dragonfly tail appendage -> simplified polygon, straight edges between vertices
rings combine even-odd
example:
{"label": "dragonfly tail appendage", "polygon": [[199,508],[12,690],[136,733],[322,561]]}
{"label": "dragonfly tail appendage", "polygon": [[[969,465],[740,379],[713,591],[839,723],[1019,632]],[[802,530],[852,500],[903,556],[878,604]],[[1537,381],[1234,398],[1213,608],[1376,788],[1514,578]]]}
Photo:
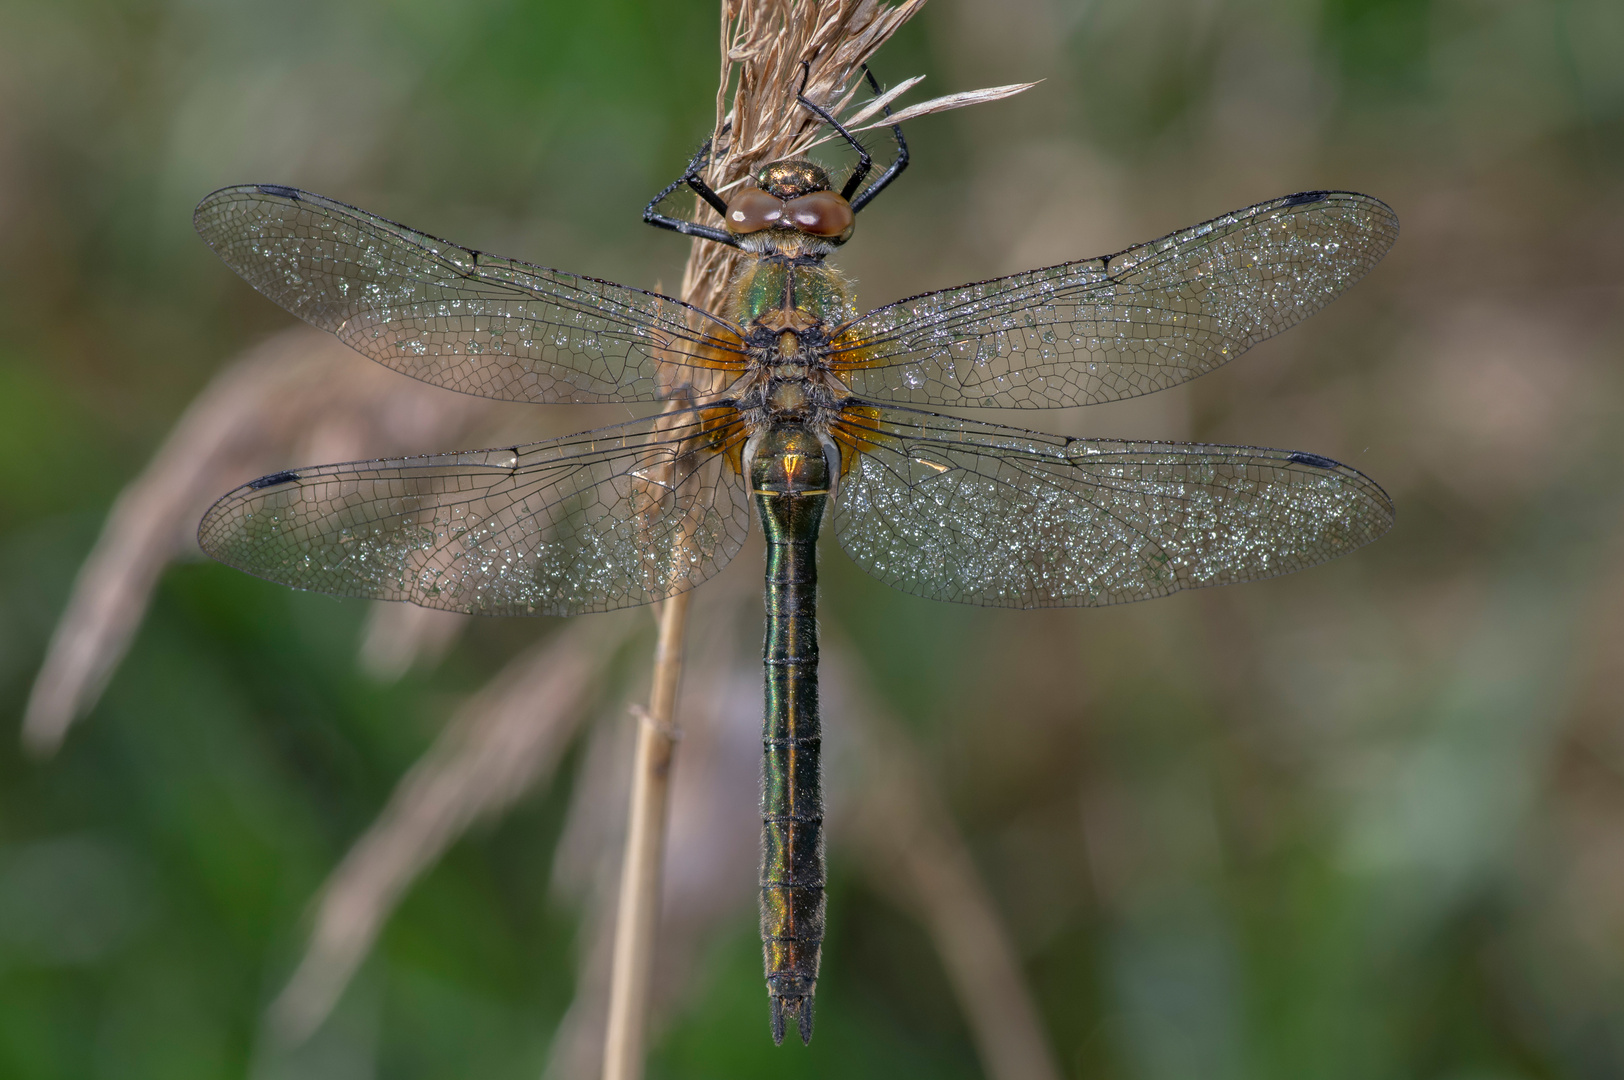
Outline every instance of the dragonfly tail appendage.
{"label": "dragonfly tail appendage", "polygon": [[828,469],[816,440],[804,448],[793,433],[769,453],[765,445],[752,466],[752,484],[767,541],[764,748],[762,807],[761,927],[773,1038],[781,1043],[789,1016],[795,1016],[803,1043],[811,1039],[813,999],[824,930],[825,882],[820,756],[821,733],[818,709],[815,544],[827,497]]}
{"label": "dragonfly tail appendage", "polygon": [[798,1029],[803,1045],[809,1043],[813,1033],[813,1003],[811,994],[799,995],[781,995],[775,993],[770,994],[771,1030],[775,1045],[782,1045],[787,1028],[787,1018],[791,1016],[797,1017]]}

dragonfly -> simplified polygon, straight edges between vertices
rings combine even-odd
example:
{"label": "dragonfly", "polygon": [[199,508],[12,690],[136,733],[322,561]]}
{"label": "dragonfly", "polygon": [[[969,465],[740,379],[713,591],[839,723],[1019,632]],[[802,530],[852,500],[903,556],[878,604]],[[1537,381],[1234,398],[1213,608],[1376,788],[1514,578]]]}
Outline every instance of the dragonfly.
{"label": "dragonfly", "polygon": [[[251,480],[214,503],[199,524],[200,546],[219,561],[296,589],[486,615],[577,615],[657,602],[708,580],[742,549],[754,514],[766,539],[761,924],[772,1038],[780,1044],[791,1021],[808,1042],[826,915],[817,668],[817,538],[827,518],[846,555],[882,582],[919,597],[995,607],[1104,606],[1281,575],[1325,562],[1379,538],[1394,522],[1391,499],[1360,471],[1315,453],[1251,447],[1053,436],[930,410],[1065,408],[1124,399],[1178,385],[1214,369],[1320,309],[1370,271],[1397,239],[1397,216],[1379,199],[1347,191],[1307,191],[1265,201],[1118,252],[926,293],[863,312],[827,257],[852,237],[857,216],[904,170],[910,157],[899,125],[894,161],[875,177],[872,156],[823,106],[799,97],[859,158],[838,191],[826,169],[804,157],[768,162],[726,200],[703,179],[709,143],[643,213],[650,224],[739,250],[743,261],[724,304],[708,312],[668,296],[494,255],[435,237],[319,195],[272,183],[227,187],[205,197],[193,217],[198,232],[227,265],[274,302],[392,370],[453,391],[527,403],[665,403],[664,411],[617,425],[526,445],[289,469]],[[721,227],[663,214],[658,206],[684,185],[720,214]]]}

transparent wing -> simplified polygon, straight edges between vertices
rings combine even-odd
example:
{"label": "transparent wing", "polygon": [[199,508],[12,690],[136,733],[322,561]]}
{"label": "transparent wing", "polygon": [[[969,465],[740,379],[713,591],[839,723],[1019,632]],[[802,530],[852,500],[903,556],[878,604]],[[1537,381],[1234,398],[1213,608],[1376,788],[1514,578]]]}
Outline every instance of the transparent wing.
{"label": "transparent wing", "polygon": [[737,333],[728,323],[668,297],[468,249],[317,195],[273,184],[224,188],[204,198],[193,215],[198,232],[228,266],[277,304],[387,367],[440,387],[491,398],[540,403],[656,400],[683,377],[659,366],[737,368],[742,361]]}
{"label": "transparent wing", "polygon": [[1172,386],[1205,373],[1314,313],[1366,274],[1395,242],[1399,226],[1392,210],[1374,197],[1344,192],[1308,192],[1264,202],[1110,256],[1056,266],[914,297],[867,313],[839,334],[830,360],[859,397],[898,403],[1015,408],[1069,407],[1122,399]]}
{"label": "transparent wing", "polygon": [[674,413],[528,446],[324,466],[271,474],[228,493],[207,512],[199,528],[199,544],[220,561],[284,585],[336,595],[409,601],[426,607],[480,614],[565,615],[640,605],[685,590],[713,575],[736,554],[748,531],[748,504],[735,466],[744,431],[731,409]]}
{"label": "transparent wing", "polygon": [[1347,466],[1310,454],[1234,446],[1072,439],[915,412],[853,407],[834,434],[847,449],[849,463],[838,488],[835,523],[842,547],[865,570],[901,591],[938,600],[1007,607],[1098,606],[1162,596],[1182,589],[1262,579],[1306,568],[1353,550],[1381,536],[1394,521],[1391,501],[1374,482]]}

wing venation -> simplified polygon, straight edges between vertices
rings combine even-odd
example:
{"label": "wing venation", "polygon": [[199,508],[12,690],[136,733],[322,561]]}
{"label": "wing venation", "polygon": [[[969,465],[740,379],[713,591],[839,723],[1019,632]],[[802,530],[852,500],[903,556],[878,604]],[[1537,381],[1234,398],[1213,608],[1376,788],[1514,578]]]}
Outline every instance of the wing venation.
{"label": "wing venation", "polygon": [[274,302],[389,368],[438,386],[489,398],[536,403],[647,401],[669,397],[679,385],[712,386],[693,369],[733,371],[742,365],[738,334],[728,323],[669,297],[468,249],[324,197],[276,185],[245,185],[216,191],[199,203],[193,221],[202,237],[231,268]]}
{"label": "wing venation", "polygon": [[1007,607],[1096,606],[1147,599],[1190,588],[1257,580],[1304,569],[1356,549],[1384,534],[1393,522],[1393,505],[1379,486],[1355,470],[1317,455],[1248,447],[1067,438],[904,410],[855,408],[836,428],[835,438],[856,452],[839,486],[835,522],[842,548],[865,570],[901,591],[938,600]]}
{"label": "wing venation", "polygon": [[1307,192],[1248,207],[1110,256],[1054,266],[919,296],[874,310],[847,326],[837,338],[830,360],[858,397],[901,404],[1030,408],[1070,407],[1116,400],[1164,389],[1208,372],[1314,313],[1369,272],[1396,240],[1399,225],[1391,209],[1373,197],[1347,192]]}
{"label": "wing venation", "polygon": [[743,424],[716,411],[670,414],[527,446],[323,466],[276,473],[241,486],[211,506],[198,528],[202,549],[223,562],[281,584],[334,595],[409,601],[425,607],[478,614],[566,615],[640,605],[686,590],[713,575],[737,553],[748,531],[749,510],[734,462]]}

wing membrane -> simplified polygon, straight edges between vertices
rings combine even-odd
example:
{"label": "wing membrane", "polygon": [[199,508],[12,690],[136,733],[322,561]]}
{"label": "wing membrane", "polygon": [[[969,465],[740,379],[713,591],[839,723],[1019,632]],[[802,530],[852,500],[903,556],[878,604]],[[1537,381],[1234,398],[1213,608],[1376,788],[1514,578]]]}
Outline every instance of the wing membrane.
{"label": "wing membrane", "polygon": [[835,522],[842,548],[865,570],[903,592],[940,600],[1004,607],[1097,606],[1150,598],[1189,588],[1263,579],[1305,568],[1353,550],[1381,536],[1393,522],[1392,502],[1374,482],[1347,466],[1310,454],[1232,446],[1074,439],[903,410],[852,409],[835,430],[836,439],[855,452],[838,490]]}
{"label": "wing membrane", "polygon": [[896,403],[1013,408],[1067,407],[1117,400],[1175,385],[1211,370],[1318,310],[1366,274],[1395,242],[1399,223],[1389,207],[1370,196],[1341,192],[1313,192],[1284,197],[1243,209],[1111,256],[1069,263],[915,297],[870,312],[844,330],[830,360],[859,397]]}
{"label": "wing membrane", "polygon": [[268,298],[383,365],[431,384],[484,397],[535,403],[645,401],[667,396],[670,384],[684,382],[683,367],[735,368],[741,363],[737,333],[723,321],[669,297],[470,250],[318,195],[270,184],[224,188],[203,199],[194,215],[195,228],[228,265]]}
{"label": "wing membrane", "polygon": [[736,554],[748,531],[748,505],[730,453],[744,439],[737,416],[714,411],[674,413],[528,446],[334,465],[271,474],[228,493],[207,512],[199,528],[199,543],[214,558],[275,582],[334,595],[409,601],[426,607],[481,614],[565,615],[640,605],[683,591],[711,576]]}

